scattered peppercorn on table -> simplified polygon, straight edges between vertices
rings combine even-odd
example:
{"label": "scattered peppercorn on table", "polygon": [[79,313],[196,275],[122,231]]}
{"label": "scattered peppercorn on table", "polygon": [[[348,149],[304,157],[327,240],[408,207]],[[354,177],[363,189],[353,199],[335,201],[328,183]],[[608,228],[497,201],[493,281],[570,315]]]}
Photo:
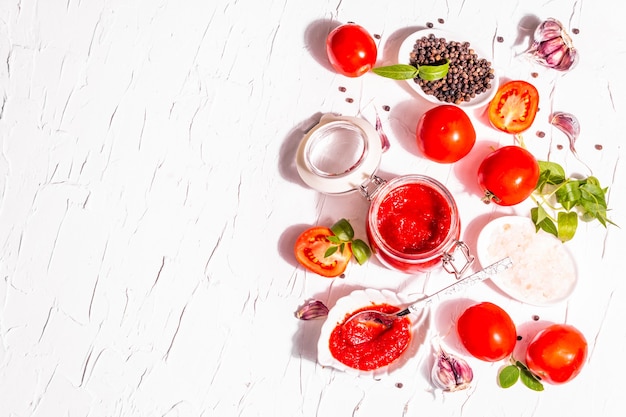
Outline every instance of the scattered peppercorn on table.
{"label": "scattered peppercorn on table", "polygon": [[[626,343],[626,282],[624,275],[626,169],[622,127],[626,110],[625,53],[621,17],[607,2],[458,0],[301,2],[225,1],[4,1],[0,6],[0,197],[0,409],[3,416],[455,416],[574,416],[621,416],[621,374],[614,369]],[[336,329],[356,310],[374,308],[391,312],[445,288],[507,255],[514,263],[505,271],[391,322],[352,322],[345,333]],[[416,178],[436,185],[437,205],[392,188]],[[461,125],[457,116],[438,118],[428,111],[443,105],[459,107],[470,121]],[[551,253],[529,246],[533,226]],[[524,160],[503,156],[504,147],[524,148]]]}

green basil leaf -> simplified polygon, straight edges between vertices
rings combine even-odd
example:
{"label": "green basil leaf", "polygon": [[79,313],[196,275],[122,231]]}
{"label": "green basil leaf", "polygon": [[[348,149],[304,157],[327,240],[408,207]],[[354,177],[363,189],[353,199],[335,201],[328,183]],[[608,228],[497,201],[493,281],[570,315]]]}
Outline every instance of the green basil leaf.
{"label": "green basil leaf", "polygon": [[330,228],[334,235],[338,237],[342,242],[348,242],[352,240],[354,236],[354,232],[353,228],[349,222],[349,221],[343,218],[338,221]]}
{"label": "green basil leaf", "polygon": [[[593,176],[589,176],[588,178],[587,176],[586,182],[589,184],[596,185],[599,187],[600,187],[600,183],[598,179],[597,178]],[[603,190],[606,191],[606,190],[607,189]]]}
{"label": "green basil leaf", "polygon": [[523,384],[532,390],[537,391],[543,391],[544,387],[542,383],[536,378],[537,377],[525,367],[521,369],[520,378]]}
{"label": "green basil leaf", "polygon": [[581,200],[580,205],[583,210],[583,215],[585,218],[598,219],[605,226],[606,211],[605,207],[601,206],[596,201]]}
{"label": "green basil leaf", "polygon": [[[608,208],[606,198],[608,187],[602,188],[598,179],[592,176],[582,179],[566,178],[564,169],[557,163],[545,161],[538,161],[540,169],[540,174],[533,197],[539,207],[531,209],[531,216],[537,231],[541,229],[553,234],[564,242],[573,238],[578,225],[578,219],[585,221],[591,221],[595,219],[605,227],[609,224],[618,226],[607,217]],[[556,222],[542,209],[544,205],[557,212],[558,216]],[[554,198],[559,205],[553,208]],[[544,190],[548,184],[548,190]]]}
{"label": "green basil leaf", "polygon": [[341,243],[341,239],[338,237],[334,235],[329,235],[331,236],[327,236],[326,238],[328,241],[337,245]]}
{"label": "green basil leaf", "polygon": [[531,218],[535,225],[536,231],[540,229],[557,237],[558,237],[558,230],[552,219],[548,216],[544,209],[540,206],[531,209]]}
{"label": "green basil leaf", "polygon": [[444,64],[438,65],[423,65],[419,66],[418,71],[418,76],[422,79],[428,81],[432,81],[441,79],[445,78],[449,70],[449,60],[446,60]]}
{"label": "green basil leaf", "polygon": [[564,168],[560,165],[556,163],[547,161],[537,161],[540,169],[541,175],[545,180],[549,184],[557,185],[562,183],[566,180],[566,176]]}
{"label": "green basil leaf", "polygon": [[563,242],[569,241],[573,238],[577,228],[578,224],[578,214],[573,211],[571,212],[558,212],[558,238]]}
{"label": "green basil leaf", "polygon": [[564,183],[556,190],[555,195],[558,202],[566,209],[564,210],[569,210],[578,204],[578,203],[581,198],[582,194],[580,190],[580,182],[577,180],[571,180]]}
{"label": "green basil leaf", "polygon": [[355,239],[352,243],[352,250],[353,254],[359,265],[363,265],[371,256],[371,249],[364,241],[359,239]]}
{"label": "green basil leaf", "polygon": [[607,223],[615,224],[606,218],[607,209],[607,205],[605,197],[606,189],[601,188],[594,177],[588,177],[587,182],[580,186],[581,195],[581,199],[579,203],[582,209],[582,218],[586,221],[597,219],[602,225],[606,227]]}
{"label": "green basil leaf", "polygon": [[537,230],[541,229],[539,225],[546,219],[550,219],[547,213],[543,207],[542,206],[538,206],[531,209],[531,218],[536,226],[536,230]]}
{"label": "green basil leaf", "polygon": [[587,182],[580,186],[580,190],[582,195],[581,197],[583,200],[592,201],[604,208],[607,208],[605,197],[605,192],[599,185]]}
{"label": "green basil leaf", "polygon": [[510,365],[503,368],[498,375],[498,379],[499,383],[502,388],[508,388],[514,385],[518,381],[520,374],[520,369],[514,365]]}
{"label": "green basil leaf", "polygon": [[[596,220],[596,216],[588,211],[584,210],[583,211],[580,215],[580,219],[584,222],[590,222],[594,220]],[[606,220],[603,216],[602,219],[598,218],[598,221],[605,226],[606,226]]]}
{"label": "green basil leaf", "polygon": [[547,184],[548,184],[549,171],[541,171],[538,179],[537,184],[535,187],[535,190],[541,193],[546,185]]}
{"label": "green basil leaf", "polygon": [[397,64],[389,66],[377,67],[372,69],[373,72],[380,76],[397,80],[405,80],[417,78],[419,73],[418,69],[414,66],[406,64]]}
{"label": "green basil leaf", "polygon": [[338,250],[338,246],[330,246],[326,251],[324,255],[325,258],[330,256],[334,254]]}

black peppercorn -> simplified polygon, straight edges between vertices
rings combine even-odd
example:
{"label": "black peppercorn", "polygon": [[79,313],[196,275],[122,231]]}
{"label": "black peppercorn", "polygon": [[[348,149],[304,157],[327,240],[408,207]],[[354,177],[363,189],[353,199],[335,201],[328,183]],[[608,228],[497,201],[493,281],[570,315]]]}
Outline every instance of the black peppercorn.
{"label": "black peppercorn", "polygon": [[470,48],[469,42],[448,41],[443,38],[437,38],[433,33],[416,40],[413,50],[410,56],[410,64],[418,67],[422,65],[439,65],[443,59],[447,59],[449,63],[448,74],[442,79],[434,81],[427,81],[417,77],[415,81],[427,95],[432,95],[443,102],[459,104],[468,101],[491,88],[491,82],[494,78],[494,72],[489,61],[479,57],[474,50]]}

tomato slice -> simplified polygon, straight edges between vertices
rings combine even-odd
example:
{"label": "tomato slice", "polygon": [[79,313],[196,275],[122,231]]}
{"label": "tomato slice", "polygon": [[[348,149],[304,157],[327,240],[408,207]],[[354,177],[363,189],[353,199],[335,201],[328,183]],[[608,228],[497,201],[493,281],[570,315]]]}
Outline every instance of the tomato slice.
{"label": "tomato slice", "polygon": [[[300,264],[309,270],[325,277],[335,277],[341,275],[345,270],[352,256],[351,244],[346,242],[342,245],[344,250],[336,244],[329,241],[328,236],[335,236],[329,227],[317,226],[304,231],[296,241],[294,249],[296,258]],[[327,256],[327,251],[333,247],[337,249],[333,253]]]}
{"label": "tomato slice", "polygon": [[514,80],[503,84],[498,90],[489,105],[488,112],[490,122],[496,128],[502,131],[515,134],[520,133],[528,129],[532,124],[534,120],[538,109],[539,99],[539,95],[537,89],[530,83],[520,80]]}

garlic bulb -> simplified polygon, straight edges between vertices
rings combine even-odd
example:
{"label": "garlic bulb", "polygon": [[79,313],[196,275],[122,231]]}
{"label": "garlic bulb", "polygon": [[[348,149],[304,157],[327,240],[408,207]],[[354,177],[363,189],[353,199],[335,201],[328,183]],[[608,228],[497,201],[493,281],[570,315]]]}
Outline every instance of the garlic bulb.
{"label": "garlic bulb", "polygon": [[578,51],[574,48],[572,39],[558,20],[550,18],[541,23],[535,30],[533,43],[528,53],[532,56],[535,61],[544,66],[561,71],[567,71],[573,68],[578,61]]}
{"label": "garlic bulb", "polygon": [[449,354],[440,348],[431,373],[431,379],[435,385],[443,390],[452,392],[469,388],[470,384],[473,379],[473,371],[467,362],[463,359]]}

